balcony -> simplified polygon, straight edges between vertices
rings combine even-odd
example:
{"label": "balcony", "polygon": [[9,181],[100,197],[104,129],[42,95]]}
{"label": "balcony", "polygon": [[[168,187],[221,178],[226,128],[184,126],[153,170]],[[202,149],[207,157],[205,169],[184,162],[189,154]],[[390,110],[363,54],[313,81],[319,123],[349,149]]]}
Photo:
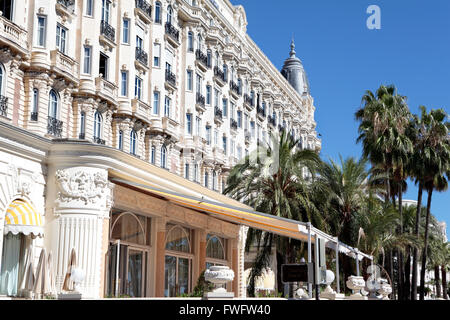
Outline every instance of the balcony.
{"label": "balcony", "polygon": [[6,18],[0,15],[0,47],[6,46],[10,48],[23,54],[28,53],[28,48],[27,31],[23,29]]}
{"label": "balcony", "polygon": [[270,125],[274,128],[276,128],[276,118],[272,116],[269,116],[268,119],[269,126]]}
{"label": "balcony", "polygon": [[221,109],[217,107],[215,107],[215,123],[219,125],[221,125],[223,122],[223,113]]}
{"label": "balcony", "polygon": [[208,67],[208,59],[207,55],[205,55],[202,51],[197,49],[196,52],[196,62],[198,67],[204,71],[206,71]]}
{"label": "balcony", "polygon": [[178,142],[179,138],[179,132],[178,134],[179,125],[176,121],[172,119],[167,117],[163,117],[162,120],[162,127],[163,131],[166,135],[170,136],[172,141]]}
{"label": "balcony", "polygon": [[47,127],[47,133],[55,137],[60,138],[62,137],[63,123],[63,122],[55,118],[49,116],[48,118]]}
{"label": "balcony", "polygon": [[230,119],[230,129],[236,131],[237,131],[238,127],[238,124],[236,120],[234,119]]}
{"label": "balcony", "polygon": [[135,0],[135,7],[136,5],[135,11],[136,15],[140,17],[145,23],[150,24],[151,22],[152,7],[151,6],[147,1],[143,0]]}
{"label": "balcony", "polygon": [[214,66],[214,78],[219,85],[223,87],[226,83],[227,82],[226,79],[225,75],[223,71],[219,69],[220,68],[216,66],[215,68]]}
{"label": "balcony", "polygon": [[98,137],[93,136],[95,137],[93,137],[93,142],[96,144],[102,145],[106,145],[106,141]]}
{"label": "balcony", "polygon": [[146,103],[138,99],[134,99],[130,101],[132,102],[131,103],[133,115],[134,116],[146,122],[148,122],[151,116],[151,106]]}
{"label": "balcony", "polygon": [[115,29],[107,22],[103,20],[101,21],[100,34],[100,41],[106,46],[112,49],[116,46],[116,38]]}
{"label": "balcony", "polygon": [[75,60],[64,54],[58,50],[53,50],[50,52],[51,64],[51,69],[56,73],[62,76],[66,79],[78,85],[79,79],[79,64]]}
{"label": "balcony", "polygon": [[135,64],[136,68],[144,72],[148,71],[149,67],[148,66],[148,55],[142,48],[136,47],[135,55],[136,61],[135,59]]}
{"label": "balcony", "polygon": [[237,97],[241,96],[241,90],[239,86],[233,81],[231,80],[229,85],[230,85],[231,94],[236,98],[239,98]]}
{"label": "balcony", "polygon": [[97,77],[95,80],[96,89],[96,93],[101,99],[105,100],[114,105],[118,105],[117,99],[118,93],[118,87],[114,84],[110,82],[102,77]]}
{"label": "balcony", "polygon": [[67,18],[75,14],[75,0],[57,0],[57,2],[55,6],[56,12],[62,16]]}
{"label": "balcony", "polygon": [[197,92],[196,97],[196,108],[198,112],[203,113],[206,111],[205,103],[206,101],[205,97],[201,94],[202,93]]}
{"label": "balcony", "polygon": [[8,98],[2,95],[0,95],[0,116],[7,117],[8,113]]}
{"label": "balcony", "polygon": [[171,89],[176,90],[176,75],[169,70],[166,70],[165,75],[165,81],[166,85],[168,85]]}
{"label": "balcony", "polygon": [[180,33],[178,29],[174,27],[171,23],[167,22],[165,25],[165,32],[167,37],[166,38],[171,44],[178,47],[180,43],[179,42],[179,35]]}
{"label": "balcony", "polygon": [[254,106],[254,102],[252,98],[247,94],[244,94],[244,105],[249,111],[253,110]]}
{"label": "balcony", "polygon": [[263,122],[266,117],[266,112],[262,107],[258,106],[257,106],[257,112],[258,118]]}

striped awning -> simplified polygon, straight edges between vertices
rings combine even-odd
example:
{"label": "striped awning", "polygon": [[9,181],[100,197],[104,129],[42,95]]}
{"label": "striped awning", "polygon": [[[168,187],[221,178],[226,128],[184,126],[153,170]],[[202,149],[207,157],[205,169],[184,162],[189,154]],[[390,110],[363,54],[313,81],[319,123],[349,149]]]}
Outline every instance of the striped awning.
{"label": "striped awning", "polygon": [[10,232],[16,235],[22,233],[27,236],[31,234],[35,236],[43,237],[43,228],[42,217],[31,204],[26,201],[20,200],[16,200],[11,203],[6,212],[5,221],[4,233],[6,234]]}

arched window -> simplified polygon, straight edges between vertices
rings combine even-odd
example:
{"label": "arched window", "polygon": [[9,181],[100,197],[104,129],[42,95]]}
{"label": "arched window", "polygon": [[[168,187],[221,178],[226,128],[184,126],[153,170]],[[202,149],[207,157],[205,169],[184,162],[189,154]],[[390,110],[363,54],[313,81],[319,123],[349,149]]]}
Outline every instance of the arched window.
{"label": "arched window", "polygon": [[207,238],[206,257],[208,258],[220,260],[224,260],[226,259],[225,248],[225,239],[221,238],[218,237],[214,235],[209,234],[208,233]]}
{"label": "arched window", "polygon": [[194,42],[193,44],[194,39],[193,32],[189,31],[191,32],[188,32],[188,51],[191,52],[193,51],[194,47]]}
{"label": "arched window", "polygon": [[156,148],[153,146],[152,145],[151,152],[151,164],[155,165],[156,161]]}
{"label": "arched window", "polygon": [[121,130],[119,131],[118,146],[119,150],[123,150],[123,131]]}
{"label": "arched window", "polygon": [[101,138],[102,124],[103,119],[101,114],[97,111],[96,110],[94,117],[94,138],[100,139]]}
{"label": "arched window", "polygon": [[217,188],[217,183],[216,178],[217,180],[217,175],[215,171],[213,171],[213,182],[212,180],[213,184],[213,190],[216,190]]}
{"label": "arched window", "polygon": [[161,4],[158,0],[155,4],[155,23],[161,23]]}
{"label": "arched window", "polygon": [[58,119],[58,113],[59,101],[59,97],[57,93],[53,90],[51,90],[49,94],[49,109],[48,116],[54,118],[54,119]]}
{"label": "arched window", "polygon": [[136,130],[132,130],[130,134],[130,152],[132,155],[136,155],[136,151],[137,135],[135,131]]}
{"label": "arched window", "polygon": [[161,149],[161,167],[165,169],[167,168],[167,150],[166,146],[162,146]]}
{"label": "arched window", "polygon": [[147,240],[145,229],[145,218],[138,219],[138,217],[131,213],[124,213],[115,218],[116,219],[112,222],[111,233],[111,239],[124,241],[128,243],[142,245],[146,245],[146,238]]}
{"label": "arched window", "polygon": [[190,236],[190,230],[177,225],[168,224],[167,228],[168,230],[166,241],[166,250],[181,252],[186,253],[191,253]]}
{"label": "arched window", "polygon": [[173,10],[171,5],[169,5],[167,9],[167,23],[172,24],[172,20]]}

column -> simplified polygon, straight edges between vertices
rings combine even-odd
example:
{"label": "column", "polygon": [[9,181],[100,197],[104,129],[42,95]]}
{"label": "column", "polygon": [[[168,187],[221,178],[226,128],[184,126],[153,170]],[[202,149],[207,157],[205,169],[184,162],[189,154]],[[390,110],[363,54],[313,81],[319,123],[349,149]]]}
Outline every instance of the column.
{"label": "column", "polygon": [[246,298],[246,285],[244,277],[245,248],[245,244],[247,239],[247,235],[249,227],[245,226],[241,226],[239,231],[238,244],[238,272],[235,276],[238,280],[238,285],[237,283],[238,288],[237,292],[235,292],[238,297],[242,298]]}
{"label": "column", "polygon": [[165,255],[166,221],[164,218],[155,218],[156,227],[157,231],[156,250],[156,261],[155,270],[156,274],[155,281],[155,297],[164,297],[164,290],[165,282],[164,284],[165,278],[164,276],[165,272]]}
{"label": "column", "polygon": [[46,232],[47,236],[45,240],[46,246],[53,252],[57,291],[61,292],[62,287],[67,270],[72,248],[75,248],[77,266],[85,272],[85,280],[81,283],[80,290],[84,298],[99,298],[103,289],[101,275],[105,267],[105,257],[103,253],[104,239],[104,233],[108,232],[105,220],[109,218],[109,213],[112,206],[112,185],[108,180],[108,174],[107,170],[88,167],[56,168],[50,166],[47,187],[47,195]]}

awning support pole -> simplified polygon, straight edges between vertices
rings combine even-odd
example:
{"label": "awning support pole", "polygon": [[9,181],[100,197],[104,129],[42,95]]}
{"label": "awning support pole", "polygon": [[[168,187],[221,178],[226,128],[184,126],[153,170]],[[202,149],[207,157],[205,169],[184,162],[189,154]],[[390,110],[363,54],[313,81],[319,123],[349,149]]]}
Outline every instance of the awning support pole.
{"label": "awning support pole", "polygon": [[119,297],[119,276],[120,258],[120,238],[117,242],[117,246],[116,261],[116,272],[115,281],[116,279],[115,286],[115,294],[116,298]]}
{"label": "awning support pole", "polygon": [[339,269],[339,241],[337,237],[336,240],[336,278],[337,292],[339,295],[340,291],[340,286]]}
{"label": "awning support pole", "polygon": [[[312,262],[311,245],[311,223],[309,222],[307,223],[308,231],[308,263],[310,263]],[[308,293],[309,299],[312,299],[312,284],[310,283],[308,283]]]}

